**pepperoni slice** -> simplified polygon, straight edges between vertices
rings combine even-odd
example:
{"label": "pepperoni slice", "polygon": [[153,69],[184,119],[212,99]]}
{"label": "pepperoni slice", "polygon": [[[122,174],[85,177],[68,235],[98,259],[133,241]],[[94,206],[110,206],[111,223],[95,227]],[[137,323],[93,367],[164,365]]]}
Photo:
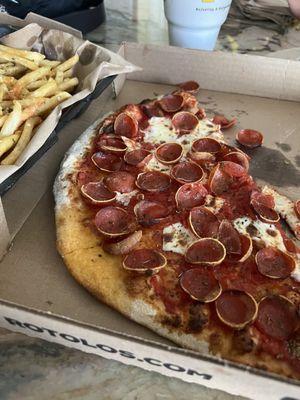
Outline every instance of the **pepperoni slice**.
{"label": "pepperoni slice", "polygon": [[254,298],[249,294],[245,292],[236,290],[226,290],[220,295],[216,301],[216,311],[219,318],[223,323],[235,329],[241,329],[251,322],[256,318],[258,306]]}
{"label": "pepperoni slice", "polygon": [[182,110],[184,111],[188,111],[194,114],[195,114],[199,111],[198,102],[197,98],[192,94],[188,92],[180,90],[176,91],[172,94],[180,94],[183,98],[184,101],[183,104]]}
{"label": "pepperoni slice", "polygon": [[134,149],[136,150],[128,151],[126,152],[124,156],[124,160],[127,164],[136,166],[137,165],[145,159],[150,153],[150,152],[144,149]]}
{"label": "pepperoni slice", "polygon": [[183,91],[188,92],[194,94],[195,94],[199,91],[200,87],[200,85],[195,81],[188,81],[181,83],[176,86],[179,86]]}
{"label": "pepperoni slice", "polygon": [[125,152],[127,148],[121,137],[116,136],[114,135],[102,135],[99,139],[97,145],[101,150],[112,153],[119,154],[125,153]]}
{"label": "pepperoni slice", "polygon": [[189,183],[197,182],[200,181],[203,177],[204,173],[201,167],[195,163],[187,161],[183,161],[183,162],[176,164],[171,170],[171,176],[177,181],[182,184]]}
{"label": "pepperoni slice", "polygon": [[245,169],[245,171],[248,171],[249,169],[249,162],[248,158],[244,153],[236,151],[237,152],[231,152],[225,155],[223,158],[224,161],[229,161],[239,165]]}
{"label": "pepperoni slice", "polygon": [[184,101],[183,97],[179,94],[171,94],[165,96],[160,100],[158,102],[160,106],[164,111],[172,113],[179,111],[182,108]]}
{"label": "pepperoni slice", "polygon": [[217,195],[219,195],[227,191],[230,187],[232,183],[232,178],[227,174],[223,171],[221,169],[219,164],[217,164],[217,166],[213,168],[209,176],[208,183],[211,192]]}
{"label": "pepperoni slice", "polygon": [[283,279],[288,277],[295,268],[296,264],[295,259],[286,253],[281,251],[274,247],[269,246],[262,249],[258,251],[255,258],[258,269],[260,273],[268,277],[272,278]]}
{"label": "pepperoni slice", "polygon": [[251,201],[251,204],[253,208],[255,211],[264,222],[273,223],[278,222],[280,218],[279,214],[274,210],[270,208],[269,208],[262,204],[255,201]]}
{"label": "pepperoni slice", "polygon": [[131,138],[135,137],[138,131],[138,123],[136,119],[127,113],[123,112],[116,117],[114,124],[114,131],[116,135],[123,136],[130,138]]}
{"label": "pepperoni slice", "polygon": [[103,171],[110,172],[118,171],[121,167],[122,163],[122,159],[116,155],[112,154],[102,153],[104,152],[97,152],[92,155],[91,159],[94,164],[101,170]]}
{"label": "pepperoni slice", "polygon": [[253,202],[255,202],[264,206],[271,209],[274,209],[275,205],[275,203],[274,199],[272,195],[265,194],[256,190],[251,192],[250,200],[251,204]]}
{"label": "pepperoni slice", "polygon": [[241,245],[241,252],[238,256],[238,254],[229,254],[228,256],[228,260],[234,262],[243,262],[247,260],[250,256],[252,253],[253,247],[252,238],[248,235],[244,235],[240,234],[239,236]]}
{"label": "pepperoni slice", "polygon": [[243,129],[237,133],[236,138],[237,142],[246,147],[250,148],[254,148],[262,145],[263,141],[263,134],[255,130],[249,129]]}
{"label": "pepperoni slice", "polygon": [[258,191],[253,191],[251,194],[250,203],[255,211],[261,218],[263,221],[272,223],[274,222],[278,222],[280,218],[277,212],[273,209],[275,206],[275,202],[273,196],[264,194]]}
{"label": "pepperoni slice", "polygon": [[222,243],[216,239],[210,238],[202,238],[195,242],[190,245],[187,249],[185,255],[186,261],[193,264],[201,264],[214,266],[220,264],[224,259],[226,255],[226,250]]}
{"label": "pepperoni slice", "polygon": [[175,199],[178,210],[184,210],[199,206],[204,204],[206,195],[208,193],[205,187],[201,183],[197,182],[196,183],[186,184],[180,187],[177,191],[175,195]]}
{"label": "pepperoni slice", "polygon": [[164,115],[164,114],[161,108],[154,102],[155,103],[144,104],[141,106],[143,111],[148,118],[157,117],[163,117]]}
{"label": "pepperoni slice", "polygon": [[228,129],[233,126],[237,123],[237,119],[235,118],[231,119],[233,120],[229,120],[223,115],[215,115],[212,121],[214,123],[221,126],[221,129]]}
{"label": "pepperoni slice", "polygon": [[239,233],[235,230],[233,226],[229,220],[223,219],[219,227],[218,235],[218,239],[222,242],[226,249],[226,253],[229,254],[241,254],[241,242]]}
{"label": "pepperoni slice", "polygon": [[183,290],[189,294],[192,299],[206,303],[214,301],[218,298],[222,290],[220,285],[216,278],[211,270],[199,268],[194,268],[183,272],[180,278],[180,284]]}
{"label": "pepperoni slice", "polygon": [[155,224],[160,222],[160,220],[168,216],[169,212],[168,208],[164,205],[158,202],[154,201],[143,200],[136,204],[134,208],[134,212],[139,223],[144,226],[151,226]]}
{"label": "pepperoni slice", "polygon": [[161,145],[156,149],[155,154],[156,158],[162,163],[167,164],[173,164],[179,161],[179,160],[182,156],[183,152],[183,148],[181,144],[175,143],[166,143]]}
{"label": "pepperoni slice", "polygon": [[246,174],[246,170],[240,165],[234,162],[228,161],[221,161],[219,164],[221,170],[230,177],[233,178],[239,178],[245,175]]}
{"label": "pepperoni slice", "polygon": [[95,224],[97,229],[103,234],[109,236],[121,236],[129,233],[131,221],[129,216],[125,210],[121,208],[117,207],[110,206],[101,209],[97,213],[95,217]]}
{"label": "pepperoni slice", "polygon": [[123,266],[125,269],[137,272],[157,271],[161,269],[166,266],[167,261],[163,254],[155,250],[151,249],[138,249],[130,252],[125,258],[123,262]]}
{"label": "pepperoni slice", "polygon": [[283,296],[274,295],[272,296],[268,296],[262,299],[259,304],[258,309],[258,313],[256,321],[256,324],[259,330],[271,337],[278,340],[285,340],[289,339],[296,329],[298,317],[297,316],[296,308],[293,303]]}
{"label": "pepperoni slice", "polygon": [[216,237],[218,232],[219,226],[219,222],[216,216],[209,210],[205,207],[198,207],[191,210],[189,217],[189,223],[193,232],[200,238],[207,238]]}
{"label": "pepperoni slice", "polygon": [[127,104],[124,108],[123,106],[124,113],[128,114],[130,116],[136,121],[139,123],[143,121],[144,117],[145,117],[140,105],[136,104]]}
{"label": "pepperoni slice", "polygon": [[91,201],[92,203],[97,205],[110,203],[111,202],[115,200],[116,194],[112,193],[102,182],[89,182],[89,183],[82,185],[80,190],[83,196]]}
{"label": "pepperoni slice", "polygon": [[175,129],[181,133],[188,133],[194,130],[197,126],[199,122],[198,118],[192,113],[187,111],[182,111],[175,114],[172,119],[172,124]]}
{"label": "pepperoni slice", "polygon": [[134,190],[135,188],[135,177],[129,173],[124,171],[117,171],[119,172],[114,172],[107,176],[104,180],[105,185],[113,192],[128,193]]}
{"label": "pepperoni slice", "polygon": [[299,219],[300,219],[300,200],[296,200],[298,201],[295,201],[294,205],[294,209],[296,214]]}
{"label": "pepperoni slice", "polygon": [[137,178],[136,183],[137,186],[142,190],[148,191],[151,192],[161,192],[166,190],[169,188],[171,183],[170,178],[168,175],[157,171],[150,171],[148,172],[140,173]]}
{"label": "pepperoni slice", "polygon": [[142,230],[139,230],[134,232],[130,235],[120,241],[116,242],[108,243],[110,242],[104,242],[102,245],[103,249],[108,253],[114,255],[123,255],[129,253],[140,241],[142,237]]}
{"label": "pepperoni slice", "polygon": [[135,120],[139,123],[143,121],[145,119],[145,115],[140,104],[128,104],[124,107],[123,108],[123,112],[129,115]]}
{"label": "pepperoni slice", "polygon": [[192,151],[195,152],[202,152],[214,154],[218,153],[221,149],[221,143],[216,140],[212,138],[204,137],[206,138],[201,138],[193,142],[192,147]]}

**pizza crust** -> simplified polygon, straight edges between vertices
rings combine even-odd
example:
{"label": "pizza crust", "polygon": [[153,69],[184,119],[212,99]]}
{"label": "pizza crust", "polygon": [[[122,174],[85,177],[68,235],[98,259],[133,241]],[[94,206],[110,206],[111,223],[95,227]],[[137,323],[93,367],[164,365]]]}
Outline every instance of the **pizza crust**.
{"label": "pizza crust", "polygon": [[[85,205],[77,188],[69,177],[76,171],[78,163],[87,151],[92,139],[97,132],[97,127],[107,116],[97,121],[79,137],[66,154],[54,184],[55,210],[57,233],[57,248],[72,276],[85,288],[97,298],[132,320],[152,330],[158,334],[182,346],[203,354],[209,354],[212,349],[214,356],[220,357],[255,367],[261,368],[268,371],[293,377],[293,372],[288,364],[280,360],[276,360],[267,354],[260,358],[251,352],[243,355],[235,355],[231,353],[231,339],[224,335],[220,335],[206,327],[199,333],[186,333],[179,327],[165,325],[162,316],[168,317],[161,300],[151,301],[141,294],[137,296],[130,293],[126,284],[126,272],[122,267],[121,257],[110,255],[104,252],[101,245],[102,241],[99,235],[84,223],[88,216],[89,210]],[[211,341],[212,335],[217,337],[218,345],[214,350]]]}
{"label": "pizza crust", "polygon": [[66,153],[62,162],[57,176],[55,180],[53,190],[55,199],[56,209],[60,209],[64,205],[69,205],[71,199],[68,195],[70,189],[72,185],[70,180],[66,179],[67,175],[73,173],[76,167],[77,162],[80,161],[86,152],[91,141],[96,132],[96,128],[100,125],[101,121],[105,120],[109,114],[107,114],[102,117],[96,120],[73,144]]}

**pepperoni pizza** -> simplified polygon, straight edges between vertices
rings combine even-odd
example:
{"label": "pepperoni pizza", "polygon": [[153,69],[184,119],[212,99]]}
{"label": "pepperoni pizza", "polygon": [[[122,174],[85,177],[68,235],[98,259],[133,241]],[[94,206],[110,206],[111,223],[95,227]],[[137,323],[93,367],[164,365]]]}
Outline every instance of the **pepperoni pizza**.
{"label": "pepperoni pizza", "polygon": [[135,105],[130,104],[107,116],[95,127],[86,132],[69,150],[55,182],[57,241],[58,249],[70,272],[78,282],[98,298],[130,318],[185,347],[294,378],[300,379],[300,326],[299,322],[300,286],[299,251],[282,227],[280,219],[286,220],[296,238],[300,236],[300,202],[293,202],[270,187],[259,188],[248,172],[250,158],[241,148],[260,146],[263,141],[262,133],[253,130],[245,129],[238,132],[236,139],[239,146],[235,148],[227,144],[223,131],[237,123],[219,115],[209,120],[195,97],[198,86],[195,82],[185,82],[173,93]]}

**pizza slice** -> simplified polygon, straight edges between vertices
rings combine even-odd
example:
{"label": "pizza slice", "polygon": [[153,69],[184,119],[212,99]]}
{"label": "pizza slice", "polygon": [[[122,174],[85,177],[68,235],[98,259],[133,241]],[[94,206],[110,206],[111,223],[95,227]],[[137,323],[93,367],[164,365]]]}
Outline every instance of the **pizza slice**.
{"label": "pizza slice", "polygon": [[[293,203],[269,188],[260,189],[248,172],[250,159],[240,148],[227,145],[223,131],[233,126],[236,120],[229,121],[221,115],[209,120],[195,95],[198,84],[189,81],[173,93],[137,104],[130,104],[109,115],[82,135],[67,153],[55,182],[54,191],[56,203],[57,246],[66,266],[77,281],[99,299],[135,321],[187,348],[294,378],[300,378],[300,331],[299,320],[300,286],[299,252],[294,241],[287,236],[280,222],[280,217],[285,218],[297,236],[299,221],[299,202]],[[247,129],[238,133],[237,140],[244,149],[261,145],[263,137],[260,132]]]}

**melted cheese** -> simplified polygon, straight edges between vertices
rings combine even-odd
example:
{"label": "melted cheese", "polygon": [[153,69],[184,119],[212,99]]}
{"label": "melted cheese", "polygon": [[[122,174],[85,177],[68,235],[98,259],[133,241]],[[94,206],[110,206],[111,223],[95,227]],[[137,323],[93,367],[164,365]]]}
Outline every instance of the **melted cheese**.
{"label": "melted cheese", "polygon": [[187,229],[179,222],[168,226],[163,229],[163,251],[169,251],[180,254],[184,254],[187,247],[189,245],[197,238]]}
{"label": "melted cheese", "polygon": [[208,194],[205,199],[205,203],[204,205],[207,209],[215,214],[216,214],[220,211],[223,206],[225,202],[225,201],[223,198],[210,195],[211,194]]}
{"label": "melted cheese", "polygon": [[141,147],[140,143],[137,142],[124,136],[121,136],[122,139],[127,148],[128,151],[137,150],[135,149],[140,149]]}
{"label": "melted cheese", "polygon": [[272,224],[266,223],[259,220],[253,220],[247,217],[241,217],[234,220],[234,226],[237,231],[242,234],[249,234],[249,230],[251,229],[251,235],[252,239],[257,242],[262,243],[266,246],[271,246],[276,247],[282,251],[286,251],[282,236],[278,229]]}
{"label": "melted cheese", "polygon": [[154,171],[158,171],[163,173],[167,173],[167,175],[170,171],[171,167],[167,165],[165,165],[159,162],[153,154],[146,165],[145,164],[144,170]]}
{"label": "melted cheese", "polygon": [[192,143],[196,140],[203,137],[210,137],[214,138],[218,140],[224,141],[223,135],[219,129],[219,125],[214,124],[208,119],[200,120],[197,126],[194,130],[189,133],[184,135],[178,136],[177,132],[173,129],[171,121],[169,118],[161,117],[152,117],[149,121],[149,126],[144,132],[144,142],[150,142],[156,144],[160,144],[166,142],[175,142],[180,144],[183,146],[185,155],[189,151]]}
{"label": "melted cheese", "polygon": [[149,126],[144,132],[144,141],[149,142],[157,144],[174,141],[177,136],[175,132],[172,128],[171,120],[164,117],[152,117],[149,121]]}
{"label": "melted cheese", "polygon": [[116,192],[116,202],[121,204],[124,206],[129,206],[127,205],[131,202],[129,201],[139,192],[136,190],[134,190],[128,193],[124,193]]}
{"label": "melted cheese", "polygon": [[[275,226],[271,224],[265,223],[259,220],[254,221],[247,217],[241,217],[234,220],[234,226],[237,231],[242,234],[248,234],[249,227],[253,232],[251,235],[252,239],[258,243],[262,243],[266,246],[272,246],[277,248],[282,251],[287,251],[282,237],[280,232]],[[298,256],[291,254],[296,260],[296,269],[292,272],[291,277],[300,283],[300,260]]]}

